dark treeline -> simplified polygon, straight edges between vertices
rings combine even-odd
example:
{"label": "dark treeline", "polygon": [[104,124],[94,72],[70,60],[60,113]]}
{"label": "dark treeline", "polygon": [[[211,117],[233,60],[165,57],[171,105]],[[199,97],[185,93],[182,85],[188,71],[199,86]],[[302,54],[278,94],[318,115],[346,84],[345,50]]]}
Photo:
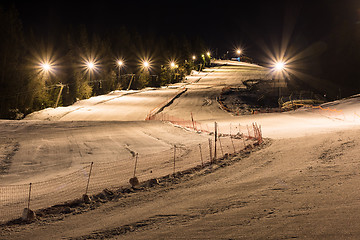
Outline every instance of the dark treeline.
{"label": "dark treeline", "polygon": [[[32,112],[48,107],[54,107],[60,95],[58,106],[64,106],[69,105],[80,99],[85,99],[95,95],[103,94],[118,89],[127,89],[131,81],[130,89],[140,89],[144,87],[155,87],[179,81],[193,69],[197,69],[209,63],[209,57],[200,57],[207,50],[204,41],[198,37],[193,39],[173,34],[140,33],[133,29],[122,26],[109,32],[98,34],[90,31],[84,26],[68,26],[66,30],[62,30],[51,36],[41,35],[30,29],[23,29],[21,21],[15,8],[5,9],[0,7],[0,118],[19,119]],[[94,62],[94,69],[89,71],[85,62]],[[143,68],[143,61],[149,61],[149,68]],[[124,63],[121,67],[116,63],[120,58]],[[174,61],[172,67],[170,61]],[[48,71],[43,69],[49,67]],[[193,56],[197,57],[193,61]]]}
{"label": "dark treeline", "polygon": [[[294,63],[291,67],[296,69],[298,81],[308,85],[327,95],[329,100],[348,96],[360,93],[360,71],[359,67],[360,51],[360,8],[359,1],[355,0],[346,0],[342,1],[330,0],[318,0],[316,1],[286,1],[281,5],[284,9],[284,14],[279,17],[277,24],[273,24],[269,31],[263,30],[261,36],[257,35],[253,39],[263,39],[264,35],[269,38],[261,42],[261,45],[270,45],[268,43],[279,42],[279,36],[283,36],[283,39],[290,39],[286,47],[286,57],[292,57],[296,56]],[[252,55],[260,56],[265,54],[260,47],[258,53],[252,53]],[[263,9],[265,13],[269,9]],[[250,30],[251,26],[245,29]]]}
{"label": "dark treeline", "polygon": [[[301,76],[301,79],[321,89],[332,99],[336,99],[360,93],[360,73],[359,69],[360,49],[360,11],[354,11],[356,1],[332,1],[320,0],[318,5],[312,6],[310,1],[308,4],[313,7],[305,8],[302,14],[309,17],[302,21],[297,25],[296,43],[301,46],[302,45],[304,50],[302,51],[304,66],[299,70],[309,74],[307,76]],[[318,79],[308,78],[309,75]]]}

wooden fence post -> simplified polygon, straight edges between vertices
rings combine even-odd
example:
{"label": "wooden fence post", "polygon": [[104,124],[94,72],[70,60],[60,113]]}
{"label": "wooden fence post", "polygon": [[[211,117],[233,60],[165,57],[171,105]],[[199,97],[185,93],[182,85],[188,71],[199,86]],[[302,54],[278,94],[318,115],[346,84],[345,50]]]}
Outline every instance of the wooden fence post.
{"label": "wooden fence post", "polygon": [[204,166],[203,162],[203,158],[202,153],[201,144],[199,144],[200,154],[201,162],[202,166]]}
{"label": "wooden fence post", "polygon": [[215,122],[214,125],[215,130],[214,133],[214,161],[216,161],[217,155],[217,136],[218,132],[217,127],[217,122]]}
{"label": "wooden fence post", "polygon": [[93,163],[94,162],[91,162],[89,174],[86,188],[85,195],[87,195],[89,184],[92,171]]}
{"label": "wooden fence post", "polygon": [[175,169],[176,155],[176,145],[174,145],[174,150],[173,165],[173,173],[175,176]]}
{"label": "wooden fence post", "polygon": [[209,140],[209,149],[210,159],[210,163],[212,163],[212,145],[210,137]]}

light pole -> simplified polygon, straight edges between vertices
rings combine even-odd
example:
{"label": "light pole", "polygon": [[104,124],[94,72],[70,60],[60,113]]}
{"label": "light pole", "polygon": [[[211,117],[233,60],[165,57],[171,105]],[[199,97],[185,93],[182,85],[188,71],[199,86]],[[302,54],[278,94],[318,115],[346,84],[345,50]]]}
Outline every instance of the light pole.
{"label": "light pole", "polygon": [[242,50],[241,49],[237,49],[236,52],[238,56],[238,60],[240,63],[240,56],[242,52]]}
{"label": "light pole", "polygon": [[284,71],[286,71],[286,63],[282,61],[276,61],[274,64],[274,71],[276,76],[278,76],[278,95],[279,107],[280,105],[281,92],[281,88],[280,77],[281,79],[284,74]]}
{"label": "light pole", "polygon": [[209,67],[211,64],[211,55],[210,51],[207,51],[206,54],[209,59]]}
{"label": "light pole", "polygon": [[93,61],[89,61],[85,63],[87,64],[86,65],[89,73],[89,82],[91,82],[91,74],[95,67],[95,65]]}
{"label": "light pole", "polygon": [[41,61],[37,67],[39,69],[39,73],[41,73],[43,78],[44,78],[46,82],[50,76],[50,74],[53,74],[54,72],[53,64],[49,61],[42,61],[42,63]]}
{"label": "light pole", "polygon": [[[171,73],[172,77],[171,75],[171,81],[174,82],[176,81],[176,70],[178,67],[178,66],[175,61],[171,61],[170,63]],[[173,79],[174,77],[174,81],[172,81]]]}
{"label": "light pole", "polygon": [[[49,74],[54,72],[53,64],[47,61],[45,62],[40,63],[41,71],[44,73],[42,74],[46,74],[47,78],[51,75]],[[54,86],[60,87],[60,89],[55,103],[54,108],[57,108],[62,92],[64,87],[68,85],[64,84],[62,84],[61,82],[57,84]]]}
{"label": "light pole", "polygon": [[118,70],[118,81],[122,80],[121,79],[121,67],[123,66],[124,62],[121,60],[117,60]]}
{"label": "light pole", "polygon": [[149,70],[150,65],[148,61],[144,60],[143,63],[143,67],[145,70]]}
{"label": "light pole", "polygon": [[205,56],[203,53],[201,56],[203,60],[203,65],[200,65],[200,67],[199,71],[201,71],[203,66],[204,68],[206,63]]}

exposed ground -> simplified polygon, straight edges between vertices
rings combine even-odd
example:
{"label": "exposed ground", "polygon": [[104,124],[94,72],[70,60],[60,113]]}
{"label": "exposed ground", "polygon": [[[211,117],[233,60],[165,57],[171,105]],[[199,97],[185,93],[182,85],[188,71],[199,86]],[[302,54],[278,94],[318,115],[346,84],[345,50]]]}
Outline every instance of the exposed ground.
{"label": "exposed ground", "polygon": [[[287,81],[287,85],[279,89],[278,85],[278,80],[274,79],[250,79],[242,82],[243,86],[230,87],[230,86],[223,88],[218,100],[223,109],[235,115],[241,115],[277,112],[289,110],[294,110],[302,106],[304,104],[293,104],[295,103],[318,104],[323,103],[327,100],[321,95],[309,90],[310,88],[295,84],[295,80]],[[285,108],[283,103],[288,103],[293,106],[290,108]],[[280,92],[282,96],[279,96]]]}
{"label": "exposed ground", "polygon": [[[48,109],[32,114],[24,121],[0,121],[0,172],[2,184],[21,184],[63,175],[76,170],[85,162],[106,163],[111,160],[123,161],[124,156],[131,157],[134,151],[146,155],[172,151],[174,145],[180,144],[186,150],[201,142],[207,141],[209,136],[205,133],[200,134],[156,121],[143,122],[150,110],[163,106],[183,88],[188,88],[181,96],[173,100],[171,105],[163,109],[162,113],[189,121],[192,113],[199,125],[211,131],[216,120],[221,133],[247,132],[246,125],[256,122],[262,126],[263,136],[272,138],[259,150],[245,156],[234,157],[229,166],[218,167],[214,170],[202,170],[174,180],[160,182],[159,186],[130,193],[98,205],[92,211],[87,205],[65,211],[53,217],[45,217],[31,224],[1,226],[0,239],[104,239],[276,239],[303,238],[318,239],[360,239],[359,220],[360,206],[360,165],[358,161],[360,137],[360,96],[323,104],[321,108],[301,109],[292,112],[234,116],[223,110],[216,100],[225,86],[240,88],[247,79],[267,79],[266,69],[255,65],[238,63],[227,63],[187,77],[185,82],[165,89],[149,90],[134,93],[116,92],[82,101],[68,108]],[[168,175],[168,171],[160,171],[156,174]],[[159,158],[148,159],[147,165]],[[132,171],[133,164],[123,171]],[[49,186],[48,192],[55,191]]]}

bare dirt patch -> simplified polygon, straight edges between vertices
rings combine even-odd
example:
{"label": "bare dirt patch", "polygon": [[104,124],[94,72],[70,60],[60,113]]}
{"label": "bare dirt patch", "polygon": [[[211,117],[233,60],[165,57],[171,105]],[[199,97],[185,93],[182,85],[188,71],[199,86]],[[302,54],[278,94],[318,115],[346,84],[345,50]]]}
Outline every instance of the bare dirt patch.
{"label": "bare dirt patch", "polygon": [[[221,105],[223,109],[236,115],[245,115],[257,113],[280,112],[288,109],[280,108],[284,106],[284,103],[298,101],[302,102],[305,101],[313,103],[325,102],[325,98],[319,94],[309,90],[303,90],[304,88],[300,86],[292,84],[288,84],[280,88],[277,85],[277,80],[250,79],[242,82],[244,86],[238,87],[225,87],[222,91],[218,99],[219,104]],[[292,109],[302,105],[301,104],[293,105]]]}

